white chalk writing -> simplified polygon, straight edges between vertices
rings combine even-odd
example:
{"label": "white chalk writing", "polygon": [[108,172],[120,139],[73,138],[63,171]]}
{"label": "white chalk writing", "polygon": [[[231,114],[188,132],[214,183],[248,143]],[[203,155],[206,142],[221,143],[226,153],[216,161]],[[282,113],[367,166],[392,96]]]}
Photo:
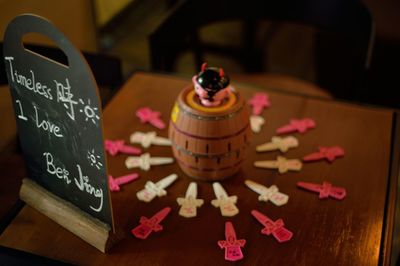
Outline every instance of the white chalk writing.
{"label": "white chalk writing", "polygon": [[55,80],[54,81],[56,85],[57,95],[57,102],[61,102],[67,110],[67,115],[73,120],[75,120],[75,116],[74,107],[77,103],[78,102],[73,100],[73,96],[74,96],[71,91],[71,86],[70,86],[68,78],[65,79],[66,82],[65,85],[62,83]]}
{"label": "white chalk writing", "polygon": [[5,60],[9,62],[10,70],[10,75],[13,82],[15,82],[29,90],[46,98],[50,100],[54,99],[53,98],[51,94],[51,88],[49,88],[45,85],[35,79],[35,74],[32,70],[28,71],[30,72],[30,77],[27,76],[20,73],[15,69],[13,67],[13,63],[14,57],[5,57]]}
{"label": "white chalk writing", "polygon": [[90,152],[90,149],[87,153],[87,157],[91,166],[95,166],[98,170],[99,169],[104,165],[99,161],[101,157],[95,153],[94,149],[93,148]]}
{"label": "white chalk writing", "polygon": [[63,136],[60,132],[60,128],[53,123],[49,121],[43,120],[39,121],[39,117],[37,108],[38,107],[34,106],[35,112],[35,116],[36,124],[37,128],[40,128],[47,132],[48,132],[55,135],[57,137],[63,137]]}
{"label": "white chalk writing", "polygon": [[98,108],[96,107],[91,106],[91,102],[89,98],[86,104],[85,103],[82,99],[79,99],[79,101],[84,107],[79,110],[80,112],[85,114],[86,118],[85,117],[85,121],[91,120],[93,124],[97,125],[95,121],[100,119],[100,118],[97,114]]}
{"label": "white chalk writing", "polygon": [[[20,70],[16,69],[16,64],[14,64],[14,56],[5,56],[4,59],[8,64],[10,71],[11,82],[18,84],[24,88],[28,89],[28,90],[49,100],[53,101],[52,91],[55,91],[56,101],[64,107],[68,116],[71,120],[75,121],[76,112],[75,110],[80,101],[81,106],[79,110],[84,116],[85,121],[91,121],[95,125],[97,125],[97,121],[100,120],[98,107],[92,105],[90,99],[85,100],[79,98],[79,102],[74,99],[74,95],[68,78],[61,82],[57,80],[53,80],[55,88],[48,84],[43,84],[42,82],[38,81],[34,71],[30,69],[28,74],[23,74]],[[21,114],[17,117],[23,120],[27,120],[22,111],[21,101],[20,103],[19,101]]]}
{"label": "white chalk writing", "polygon": [[78,179],[74,178],[76,186],[82,191],[85,191],[90,194],[95,196],[96,198],[100,198],[100,204],[98,208],[95,208],[91,206],[89,206],[91,209],[97,212],[100,212],[102,208],[103,204],[103,192],[101,188],[99,189],[94,188],[89,182],[89,177],[84,175],[83,174],[81,168],[79,164],[77,164],[78,171],[79,173],[79,177]]}
{"label": "white chalk writing", "polygon": [[71,182],[71,180],[69,178],[69,172],[64,168],[55,166],[53,156],[51,153],[47,152],[46,152],[42,154],[45,156],[46,162],[46,169],[49,174],[54,175],[59,179],[63,180],[68,184],[72,183]]}
{"label": "white chalk writing", "polygon": [[[67,151],[68,138],[63,141],[55,141],[54,137],[63,138],[73,134],[80,134],[81,124],[89,123],[97,126],[100,119],[99,109],[96,98],[92,103],[90,97],[81,99],[73,93],[76,80],[71,78],[71,83],[67,76],[52,78],[52,71],[43,71],[35,64],[30,65],[12,56],[4,56],[10,84],[13,93],[16,120],[33,121],[28,125],[35,129],[26,132],[46,135],[49,138],[39,138],[45,142],[30,147],[35,153],[35,158],[39,157],[41,168],[40,175],[45,174],[46,179],[44,183],[52,185],[62,185],[54,192],[66,190],[61,196],[73,202],[91,212],[101,212],[105,201],[107,206],[108,202],[104,200],[103,188],[106,188],[106,184],[100,182],[95,174],[91,174],[92,171],[103,170],[104,166],[102,147],[98,150],[91,147],[84,151],[79,161],[70,161],[76,159]],[[80,120],[75,127],[68,127],[69,124],[73,123],[78,117]],[[63,154],[60,158],[57,154]],[[35,140],[36,135],[31,137]],[[82,130],[86,130],[86,125]]]}
{"label": "white chalk writing", "polygon": [[17,105],[18,103],[20,113],[17,117],[22,120],[28,121],[27,120],[29,119],[25,116],[24,115],[22,105],[20,100],[16,100]]}
{"label": "white chalk writing", "polygon": [[[103,190],[100,188],[96,188],[92,185],[90,183],[89,177],[83,174],[80,164],[76,164],[78,172],[78,177],[76,178],[74,177],[75,184],[79,190],[87,193],[94,196],[96,198],[101,199],[98,207],[89,206],[93,211],[98,212],[102,211],[103,203]],[[71,181],[69,177],[69,171],[65,169],[65,167],[56,166],[54,162],[54,157],[50,152],[46,152],[42,154],[45,158],[46,164],[46,171],[50,174],[55,176],[59,179],[64,181],[66,184],[70,185]]]}

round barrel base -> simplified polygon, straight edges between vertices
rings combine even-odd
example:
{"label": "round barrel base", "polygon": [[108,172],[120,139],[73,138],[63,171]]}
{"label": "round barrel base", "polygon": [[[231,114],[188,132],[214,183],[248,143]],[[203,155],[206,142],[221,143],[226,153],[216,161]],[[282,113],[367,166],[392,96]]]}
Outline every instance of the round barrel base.
{"label": "round barrel base", "polygon": [[233,176],[240,170],[241,166],[232,167],[231,169],[221,170],[208,171],[204,171],[200,169],[194,169],[180,163],[178,163],[182,171],[188,176],[194,179],[211,182],[218,181],[229,178]]}

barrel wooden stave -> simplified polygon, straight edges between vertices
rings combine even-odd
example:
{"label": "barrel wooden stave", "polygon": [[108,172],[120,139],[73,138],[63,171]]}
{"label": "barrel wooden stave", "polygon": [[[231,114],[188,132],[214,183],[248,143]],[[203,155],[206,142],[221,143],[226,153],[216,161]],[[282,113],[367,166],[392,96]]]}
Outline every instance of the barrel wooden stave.
{"label": "barrel wooden stave", "polygon": [[250,136],[249,132],[249,126],[246,126],[242,132],[233,138],[212,139],[196,138],[185,135],[175,130],[171,135],[171,140],[174,144],[176,146],[182,149],[190,150],[194,154],[202,154],[215,155],[229,153],[234,152],[242,148],[243,146],[248,144]]}

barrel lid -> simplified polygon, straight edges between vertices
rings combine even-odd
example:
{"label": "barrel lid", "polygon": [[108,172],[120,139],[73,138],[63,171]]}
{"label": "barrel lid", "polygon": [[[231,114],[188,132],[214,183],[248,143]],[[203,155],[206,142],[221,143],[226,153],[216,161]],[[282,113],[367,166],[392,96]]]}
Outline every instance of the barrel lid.
{"label": "barrel lid", "polygon": [[179,108],[186,112],[201,116],[212,117],[226,116],[227,115],[233,114],[241,110],[244,106],[244,101],[240,93],[236,91],[234,91],[229,95],[228,99],[223,102],[222,105],[214,107],[207,107],[201,104],[198,95],[195,93],[193,84],[182,90],[178,97]]}

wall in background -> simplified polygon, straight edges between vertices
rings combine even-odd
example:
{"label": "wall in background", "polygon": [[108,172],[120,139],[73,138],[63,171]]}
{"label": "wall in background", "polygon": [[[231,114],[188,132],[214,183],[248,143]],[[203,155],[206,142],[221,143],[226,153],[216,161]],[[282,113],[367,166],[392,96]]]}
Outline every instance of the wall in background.
{"label": "wall in background", "polygon": [[[3,39],[5,29],[9,22],[15,17],[20,14],[27,13],[33,13],[45,17],[54,23],[67,37],[75,46],[82,50],[89,51],[97,51],[97,45],[96,30],[94,18],[92,2],[89,0],[59,0],[55,1],[51,0],[21,0],[17,1],[11,0],[0,0],[0,40]],[[45,44],[49,45],[53,44],[49,40],[38,35],[32,35],[27,41],[38,44]]]}
{"label": "wall in background", "polygon": [[95,9],[96,15],[96,22],[98,27],[101,27],[108,23],[112,18],[120,12],[131,3],[136,0],[94,0]]}

